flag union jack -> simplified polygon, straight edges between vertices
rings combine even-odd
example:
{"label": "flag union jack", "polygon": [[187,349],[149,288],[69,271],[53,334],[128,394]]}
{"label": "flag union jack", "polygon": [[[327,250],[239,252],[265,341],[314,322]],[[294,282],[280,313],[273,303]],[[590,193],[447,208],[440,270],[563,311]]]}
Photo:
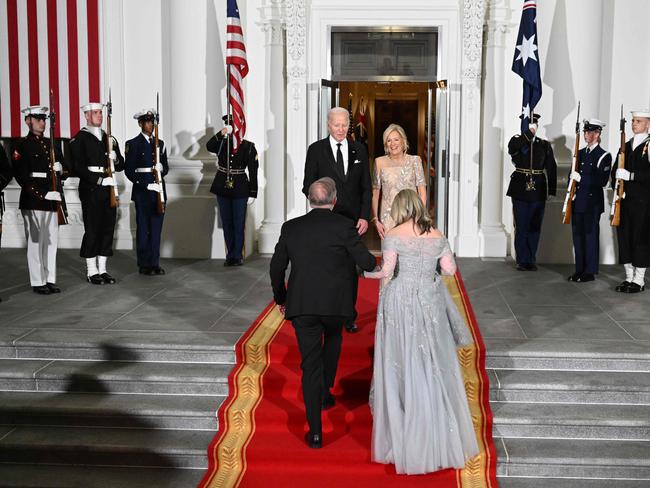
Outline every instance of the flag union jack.
{"label": "flag union jack", "polygon": [[513,61],[512,70],[523,79],[523,95],[521,115],[522,121],[520,126],[523,133],[528,127],[532,113],[542,94],[542,87],[537,40],[536,21],[536,0],[524,0],[521,19]]}
{"label": "flag union jack", "polygon": [[244,94],[242,80],[248,73],[249,69],[246,54],[246,50],[239,12],[236,0],[227,0],[227,7],[226,63],[229,79],[229,103],[231,107],[233,120],[233,152],[236,152],[244,137],[246,130],[246,122],[244,110]]}

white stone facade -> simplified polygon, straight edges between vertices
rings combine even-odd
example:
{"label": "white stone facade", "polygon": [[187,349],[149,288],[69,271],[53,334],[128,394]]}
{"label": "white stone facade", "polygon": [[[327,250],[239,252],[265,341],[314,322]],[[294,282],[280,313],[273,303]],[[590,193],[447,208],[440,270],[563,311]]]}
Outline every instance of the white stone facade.
{"label": "white stone facade", "polygon": [[[504,195],[512,168],[506,149],[509,138],[518,131],[522,82],[510,69],[522,2],[517,0],[278,0],[238,0],[251,70],[245,81],[247,138],[256,144],[260,157],[259,196],[248,212],[246,250],[272,253],[282,222],[308,210],[301,189],[306,146],[317,139],[319,82],[330,77],[330,34],[332,26],[437,26],[439,30],[438,78],[450,80],[450,140],[451,168],[449,238],[458,256],[502,257],[511,254],[512,216],[510,200]],[[170,172],[167,178],[169,200],[163,233],[162,256],[224,258],[225,252],[214,196],[208,192],[215,170],[215,158],[204,150],[206,141],[219,129],[225,108],[225,2],[221,0],[139,0],[102,0],[102,91],[111,86],[114,106],[113,131],[121,145],[139,132],[131,114],[154,104],[157,91],[161,98],[161,132],[169,150]],[[614,153],[618,147],[618,117],[621,102],[626,110],[650,106],[650,33],[647,28],[650,6],[646,0],[574,0],[570,2],[547,0],[538,2],[538,32],[544,93],[536,111],[542,114],[539,134],[552,141],[558,163],[558,197],[547,206],[538,262],[572,262],[570,227],[561,224],[561,207],[574,141],[575,108],[581,99],[584,116],[596,116],[609,124],[603,134],[603,146]],[[121,200],[115,247],[129,250],[135,243],[135,217],[130,205],[130,183],[120,174]],[[13,182],[6,193],[8,211],[4,222],[3,247],[24,247],[24,233],[17,205],[19,189]],[[60,230],[60,248],[78,248],[83,231],[75,179],[66,182],[66,194],[72,216],[70,225]],[[601,225],[601,262],[615,263],[614,238],[605,213]]]}

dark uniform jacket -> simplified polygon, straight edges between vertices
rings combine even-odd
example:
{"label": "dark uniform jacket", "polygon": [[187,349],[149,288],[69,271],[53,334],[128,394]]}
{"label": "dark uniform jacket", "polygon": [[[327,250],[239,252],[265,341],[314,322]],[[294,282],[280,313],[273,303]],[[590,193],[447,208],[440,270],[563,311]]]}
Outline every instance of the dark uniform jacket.
{"label": "dark uniform jacket", "polygon": [[[105,172],[108,167],[107,138],[107,134],[102,130],[102,141],[99,141],[95,135],[83,127],[70,142],[73,172],[75,176],[79,177],[79,187],[80,199],[92,192],[101,191],[107,192],[112,191],[112,187],[105,186],[101,186],[101,179],[108,175],[90,171],[88,167],[105,167]],[[113,148],[116,154],[116,159],[114,162],[114,169],[116,173],[124,169],[124,159],[120,152],[118,142],[114,140]]]}
{"label": "dark uniform jacket", "polygon": [[[30,210],[57,211],[57,202],[43,199],[51,188],[51,178],[49,156],[50,139],[37,136],[31,132],[14,147],[12,158],[14,175],[21,188],[19,204],[19,209]],[[55,157],[56,161],[63,163],[63,158],[59,146],[55,142]],[[34,173],[44,173],[46,177],[35,176]],[[58,174],[60,178],[64,175]]]}
{"label": "dark uniform jacket", "polygon": [[[629,202],[635,201],[646,204],[650,203],[650,162],[648,159],[648,153],[650,150],[650,135],[632,151],[632,146],[633,138],[626,142],[625,151],[625,168],[633,174],[633,180],[624,182],[625,201]],[[618,155],[616,161],[612,168],[612,186],[615,187],[615,174],[618,167]]]}
{"label": "dark uniform jacket", "polygon": [[578,212],[586,212],[596,208],[601,214],[604,210],[604,196],[602,188],[608,183],[612,160],[611,154],[603,149],[600,145],[595,145],[587,155],[586,148],[581,149],[578,154],[579,166],[579,172],[581,176],[581,180],[577,185],[575,198],[572,204],[573,211]]}
{"label": "dark uniform jacket", "polygon": [[[253,143],[243,139],[236,154],[232,154],[232,135],[230,141],[231,145],[230,168],[235,173],[231,173],[233,182],[233,188],[226,187],[227,169],[227,156],[228,146],[226,137],[219,132],[207,142],[206,147],[208,151],[216,154],[218,159],[218,169],[209,192],[219,196],[234,198],[257,197],[258,190],[257,173],[259,165],[257,152]],[[248,169],[248,177],[243,170]]]}
{"label": "dark uniform jacket", "polygon": [[[132,200],[135,201],[138,196],[146,196],[155,195],[155,193],[147,190],[147,185],[154,182],[154,172],[136,172],[136,168],[152,168],[154,164],[155,149],[153,135],[150,139],[150,143],[141,132],[138,136],[126,142],[125,147],[125,173],[128,179],[133,183],[132,190]],[[166,176],[169,170],[167,156],[163,141],[159,138],[160,156],[160,162],[163,167],[161,176]],[[165,191],[165,184],[163,179],[163,191]]]}
{"label": "dark uniform jacket", "polygon": [[348,141],[348,165],[346,174],[341,174],[337,167],[334,155],[328,137],[310,145],[307,152],[305,164],[305,171],[302,190],[304,194],[308,195],[310,185],[315,181],[323,177],[330,177],[336,182],[337,200],[334,212],[344,215],[356,221],[361,218],[369,221],[371,207],[372,191],[367,151],[362,144]]}
{"label": "dark uniform jacket", "polygon": [[13,176],[12,167],[5,152],[4,148],[0,144],[0,192],[9,184]]}
{"label": "dark uniform jacket", "polygon": [[[557,168],[551,145],[548,141],[533,136],[532,131],[528,130],[522,134],[517,134],[510,139],[508,146],[508,151],[517,170],[512,173],[510,183],[506,195],[519,200],[532,202],[537,201],[546,201],[547,195],[555,195],[557,182],[556,172]],[[521,171],[528,171],[531,167],[531,149],[532,151],[532,169],[540,173],[532,175],[536,190],[526,191],[526,185],[529,175]],[[540,170],[545,170],[546,174]]]}
{"label": "dark uniform jacket", "polygon": [[[355,268],[349,265],[351,259],[361,268],[368,271],[374,269],[376,261],[373,255],[364,246],[352,220],[326,209],[313,209],[307,214],[284,223],[270,265],[270,276],[275,302],[280,305],[286,304],[286,319],[302,315],[337,316],[350,317],[354,315],[355,295],[354,290],[357,279]],[[287,290],[285,286],[285,272],[290,261],[291,267]]]}

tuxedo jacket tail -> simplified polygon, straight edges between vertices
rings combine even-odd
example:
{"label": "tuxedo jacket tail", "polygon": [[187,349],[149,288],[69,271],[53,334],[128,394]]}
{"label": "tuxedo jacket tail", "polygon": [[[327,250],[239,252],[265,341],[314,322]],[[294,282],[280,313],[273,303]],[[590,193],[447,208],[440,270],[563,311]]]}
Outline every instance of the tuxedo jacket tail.
{"label": "tuxedo jacket tail", "polygon": [[[313,209],[308,214],[288,221],[283,224],[280,237],[270,264],[270,275],[275,300],[278,305],[286,305],[285,317],[289,319],[303,315],[335,316],[350,317],[354,315],[355,296],[354,287],[357,280],[355,268],[350,266],[351,259],[361,268],[368,271],[374,269],[376,260],[363,244],[352,220],[326,209]],[[291,270],[288,282],[288,290],[285,284],[285,273],[290,261]]]}
{"label": "tuxedo jacket tail", "polygon": [[323,177],[330,177],[335,181],[337,190],[337,202],[333,212],[344,215],[356,221],[361,218],[369,221],[372,195],[372,189],[367,151],[362,144],[348,141],[348,162],[345,174],[341,173],[337,168],[335,159],[328,137],[310,145],[307,152],[303,185],[303,194],[308,195],[309,187],[313,182]]}

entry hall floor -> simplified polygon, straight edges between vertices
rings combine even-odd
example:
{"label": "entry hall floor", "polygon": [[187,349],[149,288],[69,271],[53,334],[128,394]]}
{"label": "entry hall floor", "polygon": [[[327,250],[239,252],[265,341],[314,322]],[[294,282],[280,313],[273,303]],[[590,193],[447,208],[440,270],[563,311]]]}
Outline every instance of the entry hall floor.
{"label": "entry hall floor", "polygon": [[[7,486],[195,486],[207,464],[206,448],[218,427],[214,413],[227,393],[227,375],[234,363],[234,344],[272,297],[268,274],[269,258],[253,256],[242,267],[224,268],[222,260],[163,260],[166,276],[139,276],[133,252],[118,252],[109,261],[109,272],[119,280],[116,285],[95,286],[85,283],[84,262],[73,249],[59,251],[59,283],[64,293],[40,297],[29,289],[25,249],[0,249],[0,421],[0,477]],[[500,482],[505,488],[548,486],[566,487],[645,486],[650,478],[650,373],[650,291],[630,296],[612,290],[622,278],[621,266],[604,266],[595,283],[567,283],[572,266],[541,265],[538,272],[517,272],[512,262],[460,258],[459,266],[486,345]]]}

